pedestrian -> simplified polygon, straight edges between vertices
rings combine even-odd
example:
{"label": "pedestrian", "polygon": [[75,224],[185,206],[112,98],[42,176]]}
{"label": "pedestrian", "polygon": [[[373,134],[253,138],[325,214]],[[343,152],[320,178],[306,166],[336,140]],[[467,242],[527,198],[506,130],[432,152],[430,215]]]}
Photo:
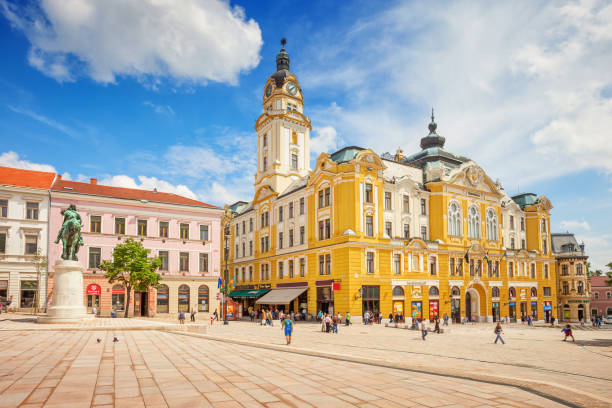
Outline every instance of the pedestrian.
{"label": "pedestrian", "polygon": [[399,322],[400,318],[399,314],[397,313],[396,312],[395,317],[391,316],[392,321],[394,321],[395,325],[395,327],[398,327]]}
{"label": "pedestrian", "polygon": [[584,327],[585,323],[584,324],[584,319],[582,318],[581,317],[580,322],[581,327]]}
{"label": "pedestrian", "polygon": [[571,337],[573,342],[575,342],[574,335],[573,337],[572,330],[570,324],[566,324],[565,328],[561,330],[564,332],[565,337],[564,335],[563,341],[566,341],[568,337]]}
{"label": "pedestrian", "polygon": [[494,330],[495,335],[496,333],[496,338],[494,342],[494,344],[497,344],[497,341],[500,340],[502,344],[506,344],[501,336],[501,334],[503,331],[502,327],[501,322],[498,322]]}
{"label": "pedestrian", "polygon": [[322,332],[326,332],[326,327],[325,318],[326,314],[322,314],[321,317],[321,330]]}
{"label": "pedestrian", "polygon": [[217,309],[216,308],[214,312],[213,316],[214,314],[214,319],[218,321],[219,321],[219,318]]}
{"label": "pedestrian", "polygon": [[196,310],[193,308],[191,308],[190,315],[190,320],[191,322],[195,322],[196,320],[195,316],[196,314]]}
{"label": "pedestrian", "polygon": [[448,323],[449,317],[447,313],[445,313],[444,316],[444,326],[448,326]]}
{"label": "pedestrian", "polygon": [[321,310],[320,310],[317,315],[317,321],[321,321],[323,316],[323,314]]}
{"label": "pedestrian", "polygon": [[377,316],[378,318],[378,324],[381,324],[382,322],[383,316],[382,312],[378,312]]}
{"label": "pedestrian", "polygon": [[95,317],[97,314],[97,310],[96,306],[93,306],[92,309],[92,313]]}
{"label": "pedestrian", "polygon": [[333,317],[332,320],[332,333],[338,334],[338,319],[337,317]]}
{"label": "pedestrian", "polygon": [[184,324],[185,320],[185,315],[184,311],[180,311],[178,316],[179,322],[180,324]]}
{"label": "pedestrian", "polygon": [[210,324],[212,327],[214,320],[214,316],[212,315],[210,315]]}
{"label": "pedestrian", "polygon": [[436,316],[435,319],[435,327],[434,331],[439,334],[440,334],[440,321],[439,317]]}
{"label": "pedestrian", "polygon": [[326,314],[325,318],[326,332],[329,333],[331,332],[332,324],[332,320],[330,315],[328,314]]}
{"label": "pedestrian", "polygon": [[422,340],[425,341],[425,339],[428,333],[427,328],[427,319],[422,319],[421,322],[421,328]]}
{"label": "pedestrian", "polygon": [[342,316],[340,312],[338,312],[337,317],[337,324],[340,325],[342,324]]}
{"label": "pedestrian", "polygon": [[282,320],[281,324],[281,328],[284,328],[284,332],[286,339],[287,343],[285,344],[289,345],[291,343],[292,331],[294,322],[286,315],[285,316],[284,320]]}
{"label": "pedestrian", "polygon": [[555,318],[553,317],[551,317],[551,326],[554,326],[555,322]]}
{"label": "pedestrian", "polygon": [[532,326],[532,317],[530,314],[527,318],[527,320],[528,326]]}
{"label": "pedestrian", "polygon": [[345,319],[346,321],[346,326],[348,326],[352,323],[350,321],[351,317],[349,312],[347,312],[346,315]]}

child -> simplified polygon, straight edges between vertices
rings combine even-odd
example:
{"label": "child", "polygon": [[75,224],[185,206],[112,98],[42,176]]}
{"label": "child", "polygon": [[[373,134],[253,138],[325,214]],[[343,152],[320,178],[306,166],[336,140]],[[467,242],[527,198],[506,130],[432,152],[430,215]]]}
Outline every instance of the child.
{"label": "child", "polygon": [[184,311],[180,311],[178,316],[179,322],[180,324],[184,324],[185,320],[185,315]]}
{"label": "child", "polygon": [[284,332],[286,339],[287,343],[285,344],[290,345],[291,341],[293,322],[288,316],[289,315],[285,315],[285,317],[283,321],[282,322],[281,327],[284,328]]}
{"label": "child", "polygon": [[564,341],[566,341],[568,337],[571,337],[573,342],[575,341],[574,336],[573,338],[572,330],[570,324],[566,324],[566,326],[563,330],[562,328],[562,332],[564,332],[565,336],[563,340]]}

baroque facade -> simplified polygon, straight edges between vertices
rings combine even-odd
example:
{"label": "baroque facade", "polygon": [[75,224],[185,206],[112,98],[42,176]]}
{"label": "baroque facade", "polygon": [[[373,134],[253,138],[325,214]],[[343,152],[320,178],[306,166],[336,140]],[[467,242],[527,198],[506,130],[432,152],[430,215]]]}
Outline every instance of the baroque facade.
{"label": "baroque facade", "polygon": [[607,317],[608,319],[612,319],[612,287],[605,282],[610,279],[608,276],[590,276],[590,282],[592,294],[591,301],[591,315],[594,317]]}
{"label": "baroque facade", "polygon": [[319,311],[352,315],[358,319],[366,312],[396,313],[413,318],[430,318],[447,314],[454,320],[492,321],[507,316],[514,320],[531,314],[534,319],[543,321],[557,316],[557,286],[555,282],[555,261],[550,244],[550,202],[546,197],[526,194],[511,197],[472,160],[444,150],[445,138],[437,134],[433,111],[428,135],[421,139],[421,151],[407,158],[402,152],[379,155],[369,149],[351,146],[331,154],[322,153],[310,169],[309,144],[310,120],[304,113],[304,99],[298,79],[289,69],[289,56],[284,47],[276,57],[277,69],[263,86],[263,112],[254,123],[257,136],[257,170],[254,181],[255,195],[251,202],[239,202],[227,207],[230,216],[226,221],[228,263],[224,280],[233,286],[232,297],[247,307],[276,307],[315,314]]}
{"label": "baroque facade", "polygon": [[202,312],[212,312],[217,307],[218,279],[220,272],[220,224],[223,210],[215,206],[173,194],[160,192],[107,186],[98,184],[96,178],[87,183],[64,180],[59,175],[51,190],[49,272],[49,298],[52,298],[54,266],[61,256],[61,245],[52,243],[63,222],[62,210],[74,203],[82,218],[82,236],[85,244],[78,252],[79,261],[84,269],[84,298],[89,312],[95,306],[100,315],[108,316],[113,308],[119,315],[125,310],[127,299],[126,288],[119,284],[110,285],[99,267],[101,260],[111,259],[114,247],[130,237],[142,243],[144,247],[151,250],[150,256],[158,256],[162,262],[158,272],[163,276],[159,288],[151,288],[146,292],[130,293],[129,315],[149,316],[171,314],[192,309]]}

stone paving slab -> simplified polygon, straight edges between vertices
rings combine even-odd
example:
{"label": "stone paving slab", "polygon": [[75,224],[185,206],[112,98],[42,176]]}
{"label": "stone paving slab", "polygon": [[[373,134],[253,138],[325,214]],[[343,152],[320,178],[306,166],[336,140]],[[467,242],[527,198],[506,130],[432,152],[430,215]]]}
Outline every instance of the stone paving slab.
{"label": "stone paving slab", "polygon": [[[0,332],[0,350],[4,359],[0,369],[0,407],[217,407],[517,407],[560,407],[564,405],[514,387],[406,371],[250,347],[155,330],[143,331],[108,331],[104,333],[93,331],[46,331]],[[116,335],[120,342],[111,341]]]}

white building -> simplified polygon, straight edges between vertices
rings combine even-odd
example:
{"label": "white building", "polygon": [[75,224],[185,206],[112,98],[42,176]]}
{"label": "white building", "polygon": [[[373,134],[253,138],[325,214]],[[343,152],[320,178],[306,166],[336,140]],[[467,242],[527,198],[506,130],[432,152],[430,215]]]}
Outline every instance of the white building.
{"label": "white building", "polygon": [[42,308],[46,303],[46,265],[36,261],[37,256],[46,261],[48,237],[49,190],[55,179],[55,173],[34,171],[0,167],[0,301],[3,305],[10,301],[9,309],[31,310],[38,291],[39,297],[38,303]]}

